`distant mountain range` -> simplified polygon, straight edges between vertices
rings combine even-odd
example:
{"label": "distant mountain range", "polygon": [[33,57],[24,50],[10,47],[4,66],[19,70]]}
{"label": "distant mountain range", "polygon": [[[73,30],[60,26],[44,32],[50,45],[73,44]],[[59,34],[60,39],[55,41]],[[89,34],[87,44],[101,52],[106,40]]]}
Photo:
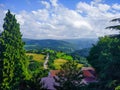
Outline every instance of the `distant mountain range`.
{"label": "distant mountain range", "polygon": [[62,40],[73,44],[74,44],[76,48],[76,50],[79,50],[85,48],[91,48],[93,44],[94,44],[99,40],[96,38],[82,38],[78,39],[68,39]]}
{"label": "distant mountain range", "polygon": [[27,50],[36,49],[40,49],[47,48],[59,51],[70,52],[74,52],[76,50],[80,50],[84,48],[88,48],[92,47],[92,44],[95,44],[97,41],[97,39],[89,39],[85,38],[79,39],[66,39],[60,40],[46,39],[41,40],[27,39],[24,38],[23,40],[26,44],[25,45],[25,49]]}

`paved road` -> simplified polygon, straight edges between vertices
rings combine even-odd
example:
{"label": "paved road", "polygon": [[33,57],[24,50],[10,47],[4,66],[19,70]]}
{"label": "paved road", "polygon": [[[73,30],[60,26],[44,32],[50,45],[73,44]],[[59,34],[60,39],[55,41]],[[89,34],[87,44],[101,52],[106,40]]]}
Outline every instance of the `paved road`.
{"label": "paved road", "polygon": [[44,69],[48,69],[48,65],[47,65],[49,58],[49,53],[47,53],[44,64],[43,63]]}

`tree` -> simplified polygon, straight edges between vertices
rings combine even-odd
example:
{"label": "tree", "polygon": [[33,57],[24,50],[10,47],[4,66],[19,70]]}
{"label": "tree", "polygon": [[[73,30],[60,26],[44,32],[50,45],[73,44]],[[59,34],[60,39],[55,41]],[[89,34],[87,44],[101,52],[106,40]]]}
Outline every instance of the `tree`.
{"label": "tree", "polygon": [[80,83],[83,77],[82,76],[81,68],[78,68],[78,63],[77,63],[74,61],[69,61],[67,62],[61,66],[61,69],[57,76],[59,77],[54,79],[57,80],[55,81],[59,83],[59,85],[54,87],[58,88],[56,89],[59,90],[80,90],[81,84],[82,83]]}
{"label": "tree", "polygon": [[[120,25],[114,25],[116,26],[111,26],[105,28],[107,29],[111,29],[120,30]],[[120,18],[116,18],[116,19],[111,20],[111,22],[116,22],[117,20],[120,24]]]}
{"label": "tree", "polygon": [[114,89],[116,90],[120,90],[120,86],[118,86]]}
{"label": "tree", "polygon": [[28,64],[27,59],[24,48],[24,42],[22,42],[22,38],[21,38],[22,36],[20,30],[20,26],[15,17],[15,15],[12,15],[10,11],[9,9],[7,13],[6,12],[6,17],[4,18],[4,22],[3,27],[4,31],[1,33],[0,40],[0,51],[1,49],[0,54],[0,89],[5,90],[13,90],[13,89],[15,90],[19,88],[20,87],[19,85],[21,81],[22,80],[23,80],[27,77],[29,77],[25,75],[28,75],[27,66]]}
{"label": "tree", "polygon": [[120,50],[120,40],[117,38],[104,37],[100,38],[100,39],[97,44],[92,47],[89,55],[88,58],[89,63],[95,68],[98,75],[99,80],[100,78],[99,86],[98,88],[105,90],[113,90],[118,84],[119,82],[120,84],[120,52],[119,54]]}

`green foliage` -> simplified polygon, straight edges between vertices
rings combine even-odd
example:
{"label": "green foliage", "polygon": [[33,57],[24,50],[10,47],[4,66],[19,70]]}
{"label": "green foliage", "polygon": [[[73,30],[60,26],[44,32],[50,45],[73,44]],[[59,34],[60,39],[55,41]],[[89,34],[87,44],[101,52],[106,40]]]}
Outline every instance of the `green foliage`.
{"label": "green foliage", "polygon": [[79,63],[84,65],[86,67],[91,66],[88,62],[88,60],[86,58],[82,57],[78,60]]}
{"label": "green foliage", "polygon": [[30,54],[27,53],[28,56],[29,54],[29,62],[30,60],[29,69],[29,73],[31,76],[32,77],[28,80],[23,80],[21,83],[21,84],[23,87],[19,89],[22,90],[34,90],[32,89],[37,90],[42,90],[41,87],[40,83],[40,79],[43,77],[46,77],[48,74],[48,70],[44,70],[43,65],[44,64],[38,61],[40,60],[37,61],[33,59],[38,59],[37,55],[38,56],[42,54],[28,53]]}
{"label": "green foliage", "polygon": [[100,80],[100,88],[106,90],[110,90],[117,86],[117,82],[118,84],[120,80],[120,52],[119,54],[120,50],[120,40],[116,38],[104,37],[100,38],[100,39],[97,44],[93,46],[90,52],[90,55],[88,56],[88,60],[91,65],[95,68],[98,75],[98,77]]}
{"label": "green foliage", "polygon": [[66,54],[62,52],[57,52],[56,57],[59,58],[69,60],[73,60],[72,56]]}
{"label": "green foliage", "polygon": [[44,49],[50,49],[58,51],[70,52],[74,50],[75,49],[74,45],[68,42],[61,40],[53,40],[49,39],[43,40],[35,40],[27,39],[23,39],[26,43],[25,47],[27,50],[31,50],[31,49],[35,50]]}
{"label": "green foliage", "polygon": [[[32,73],[32,77],[28,80],[22,80],[20,84],[21,84],[20,90],[44,90],[42,89],[41,89],[40,80],[42,77],[46,77],[48,75],[48,71],[46,70],[44,70],[40,68],[38,69],[37,69],[33,72]],[[14,90],[14,89],[13,88],[13,90]]]}
{"label": "green foliage", "polygon": [[34,71],[42,66],[40,63],[41,62],[33,61],[29,64],[29,67],[30,71]]}
{"label": "green foliage", "polygon": [[52,51],[53,52],[49,52],[49,58],[48,65],[49,69],[55,69],[54,64],[53,66],[54,62],[55,58],[56,60],[56,53]]}
{"label": "green foliage", "polygon": [[29,76],[28,71],[27,69],[27,65],[29,64],[27,61],[27,56],[26,58],[24,47],[23,49],[24,43],[23,43],[21,38],[22,36],[20,32],[20,30],[19,23],[18,25],[16,18],[15,20],[15,15],[12,15],[8,9],[8,13],[7,11],[6,16],[4,19],[4,22],[3,27],[4,31],[2,33],[0,37],[0,51],[1,49],[0,54],[0,89],[5,90],[9,90],[14,89],[14,90],[19,88],[19,85],[21,81],[22,80],[27,78],[28,80]]}
{"label": "green foliage", "polygon": [[87,57],[89,54],[90,48],[82,48],[84,49],[77,50],[71,53],[72,56],[76,59],[76,58],[79,59],[79,57]]}
{"label": "green foliage", "polygon": [[70,61],[68,62],[67,62],[63,65],[61,67],[60,73],[57,75],[59,79],[56,79],[56,81],[61,85],[57,86],[56,85],[57,90],[79,90],[81,85],[80,84],[82,77],[83,76],[79,76],[83,73],[79,70],[82,69],[77,67],[79,65],[74,61]]}
{"label": "green foliage", "polygon": [[116,90],[120,90],[120,86],[118,86],[114,89]]}
{"label": "green foliage", "polygon": [[80,90],[102,90],[100,89],[99,88],[99,84],[97,83],[90,83],[87,85],[82,86],[81,85]]}

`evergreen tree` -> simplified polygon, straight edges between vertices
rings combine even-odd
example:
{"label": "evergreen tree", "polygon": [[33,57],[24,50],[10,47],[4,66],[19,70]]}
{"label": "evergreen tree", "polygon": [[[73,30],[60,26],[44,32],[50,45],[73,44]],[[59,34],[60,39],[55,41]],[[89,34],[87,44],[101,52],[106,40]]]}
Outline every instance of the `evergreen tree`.
{"label": "evergreen tree", "polygon": [[26,60],[27,60],[27,56],[26,58],[24,47],[23,49],[24,43],[22,41],[22,36],[20,30],[20,26],[15,17],[15,15],[12,15],[9,9],[7,13],[6,12],[6,17],[4,18],[4,22],[3,27],[4,31],[1,33],[0,40],[0,51],[1,49],[0,54],[0,89],[5,90],[9,90],[13,89],[15,90],[19,88],[20,86],[19,87],[20,82],[26,78],[25,76],[28,75],[27,68],[27,64],[28,64]]}

